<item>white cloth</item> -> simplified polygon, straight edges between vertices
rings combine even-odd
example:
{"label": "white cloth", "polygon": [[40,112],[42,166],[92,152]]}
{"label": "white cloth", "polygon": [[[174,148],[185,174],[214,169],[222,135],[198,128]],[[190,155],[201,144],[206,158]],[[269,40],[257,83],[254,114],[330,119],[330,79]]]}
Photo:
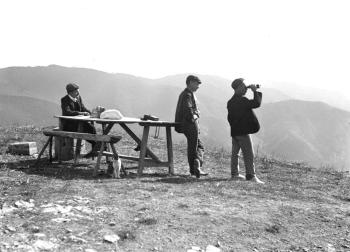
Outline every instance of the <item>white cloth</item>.
{"label": "white cloth", "polygon": [[119,120],[123,118],[123,116],[119,110],[115,109],[109,109],[107,110],[106,110],[100,114],[100,118],[103,119],[112,119]]}

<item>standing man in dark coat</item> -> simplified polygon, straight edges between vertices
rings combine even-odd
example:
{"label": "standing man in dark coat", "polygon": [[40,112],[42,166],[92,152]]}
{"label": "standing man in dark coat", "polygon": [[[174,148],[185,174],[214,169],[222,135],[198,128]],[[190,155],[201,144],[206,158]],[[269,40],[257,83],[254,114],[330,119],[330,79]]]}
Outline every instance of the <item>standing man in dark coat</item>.
{"label": "standing man in dark coat", "polygon": [[201,82],[199,78],[193,75],[189,75],[186,80],[187,87],[182,92],[179,97],[176,110],[175,118],[175,122],[180,123],[174,128],[178,133],[182,133],[186,136],[188,145],[187,148],[188,161],[190,169],[190,174],[195,175],[198,179],[202,174],[202,176],[209,175],[201,170],[203,163],[204,148],[199,136],[200,132],[199,125],[199,120],[200,114],[199,110],[197,106],[197,100],[194,94],[198,89]]}
{"label": "standing man in dark coat", "polygon": [[[67,95],[62,98],[61,101],[62,115],[65,116],[80,116],[78,115],[87,116],[92,113],[84,106],[81,96],[79,94],[79,86],[74,83],[70,83],[66,85]],[[62,126],[64,131],[68,131],[77,132],[78,128],[79,122],[72,120],[62,120]],[[96,130],[94,126],[89,122],[82,122],[83,132],[86,133],[96,134]],[[96,152],[96,142],[92,141],[88,141],[92,144],[92,151],[85,156],[87,157],[93,156]]]}
{"label": "standing man in dark coat", "polygon": [[[259,131],[260,125],[256,116],[252,109],[260,107],[262,99],[262,93],[257,91],[258,85],[252,85],[246,86],[244,83],[244,79],[240,78],[233,81],[231,85],[235,92],[231,99],[227,102],[228,116],[228,121],[231,127],[232,146],[231,167],[231,178],[237,180],[244,180],[244,179],[261,184],[265,183],[257,178],[255,171],[253,146],[250,135]],[[246,173],[245,177],[239,174],[239,170],[238,155],[240,150],[242,150]],[[250,100],[244,96],[249,88],[254,92],[254,98]]]}

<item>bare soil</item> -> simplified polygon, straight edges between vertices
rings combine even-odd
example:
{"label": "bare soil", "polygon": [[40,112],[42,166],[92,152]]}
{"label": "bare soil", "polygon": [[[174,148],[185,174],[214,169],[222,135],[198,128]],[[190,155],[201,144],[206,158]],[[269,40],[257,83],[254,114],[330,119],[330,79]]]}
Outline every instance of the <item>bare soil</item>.
{"label": "bare soil", "polygon": [[[207,149],[204,169],[209,172],[209,176],[197,179],[188,175],[185,144],[176,144],[174,149],[176,175],[170,177],[166,168],[146,168],[143,176],[139,178],[135,175],[136,171],[121,179],[112,179],[102,171],[97,178],[92,178],[92,171],[96,160],[81,159],[75,167],[72,162],[48,164],[45,158],[36,169],[32,168],[34,157],[14,156],[5,153],[7,143],[16,140],[29,140],[38,142],[39,149],[43,144],[45,139],[36,128],[20,128],[1,129],[0,182],[0,251],[39,251],[45,249],[49,251],[185,251],[196,245],[204,250],[210,244],[218,247],[223,251],[350,251],[350,180],[348,174],[329,170],[318,170],[302,164],[283,162],[265,158],[256,159],[258,175],[266,184],[260,185],[245,181],[230,181],[230,155],[222,149]],[[165,159],[165,139],[151,139],[151,148]],[[133,153],[134,143],[124,135],[124,141],[117,144],[119,151]],[[136,164],[124,162],[127,168]],[[111,239],[117,234],[119,241]]]}

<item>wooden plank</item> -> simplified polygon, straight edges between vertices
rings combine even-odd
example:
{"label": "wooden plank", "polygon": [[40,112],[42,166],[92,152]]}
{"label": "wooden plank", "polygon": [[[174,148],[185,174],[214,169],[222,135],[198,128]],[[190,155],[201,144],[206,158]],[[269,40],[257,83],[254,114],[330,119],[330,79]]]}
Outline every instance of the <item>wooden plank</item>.
{"label": "wooden plank", "polygon": [[173,127],[177,124],[176,122],[164,121],[158,121],[142,120],[138,118],[133,118],[125,117],[119,120],[114,119],[110,119],[92,118],[88,116],[57,116],[56,114],[55,118],[70,120],[79,121],[85,121],[100,123],[100,124],[105,123],[113,123],[111,124],[119,123],[117,124],[126,123],[142,123],[143,125],[154,126],[168,126]]}
{"label": "wooden plank", "polygon": [[111,142],[115,143],[119,141],[122,137],[121,136],[103,135],[98,135],[86,133],[73,132],[61,131],[43,131],[44,135],[49,136],[67,137],[77,139],[81,139],[93,141],[107,142]]}
{"label": "wooden plank", "polygon": [[[120,123],[120,126],[135,140],[137,144],[141,145],[141,140],[137,137],[133,131],[123,123]],[[146,150],[147,148],[147,155],[148,155],[153,159],[158,162],[161,162],[159,158],[147,147]]]}
{"label": "wooden plank", "polygon": [[169,167],[169,162],[155,162],[152,160],[153,161],[146,162],[144,163],[144,167]]}
{"label": "wooden plank", "polygon": [[[126,155],[118,154],[119,158],[133,161],[137,161],[137,162],[139,161],[139,157],[131,156]],[[103,155],[109,157],[113,157],[114,154],[111,152],[103,151]],[[146,163],[147,162],[151,161],[155,162],[156,161],[152,161],[154,160],[150,158],[145,158]]]}
{"label": "wooden plank", "polygon": [[167,150],[169,166],[169,173],[173,175],[174,173],[173,155],[172,142],[171,127],[166,127],[166,131],[167,145]]}

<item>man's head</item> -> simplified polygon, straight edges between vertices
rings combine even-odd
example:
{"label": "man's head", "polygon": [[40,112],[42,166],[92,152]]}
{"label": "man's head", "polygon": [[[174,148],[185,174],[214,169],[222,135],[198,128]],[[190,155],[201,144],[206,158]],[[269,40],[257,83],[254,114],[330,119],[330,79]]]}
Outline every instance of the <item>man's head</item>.
{"label": "man's head", "polygon": [[239,79],[235,79],[232,83],[231,86],[235,91],[235,95],[239,95],[242,96],[246,94],[247,90],[247,88],[245,84],[244,83],[244,79],[242,78],[237,78]]}
{"label": "man's head", "polygon": [[79,86],[76,84],[74,83],[70,83],[66,85],[66,89],[68,94],[74,98],[76,98],[79,94]]}
{"label": "man's head", "polygon": [[200,79],[196,76],[192,75],[190,75],[186,78],[186,82],[187,88],[193,92],[195,92],[199,87],[199,86],[201,83]]}

